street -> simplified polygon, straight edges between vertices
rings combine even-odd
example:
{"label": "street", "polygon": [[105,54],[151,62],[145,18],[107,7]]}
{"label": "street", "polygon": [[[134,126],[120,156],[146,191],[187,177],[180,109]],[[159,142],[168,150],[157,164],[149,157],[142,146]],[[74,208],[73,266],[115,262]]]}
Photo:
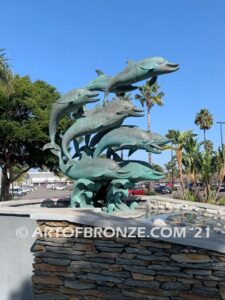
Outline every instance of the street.
{"label": "street", "polygon": [[56,190],[48,189],[45,187],[37,187],[39,188],[35,191],[33,191],[21,197],[15,198],[18,199],[23,200],[40,199],[63,198],[70,195],[71,193],[71,191],[67,190]]}

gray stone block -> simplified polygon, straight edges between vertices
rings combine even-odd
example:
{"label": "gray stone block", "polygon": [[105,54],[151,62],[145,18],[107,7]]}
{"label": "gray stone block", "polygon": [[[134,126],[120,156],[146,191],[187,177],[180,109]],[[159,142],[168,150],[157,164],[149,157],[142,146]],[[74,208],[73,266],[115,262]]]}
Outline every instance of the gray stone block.
{"label": "gray stone block", "polygon": [[74,281],[69,280],[65,280],[64,282],[64,286],[68,288],[75,289],[84,290],[91,289],[95,288],[95,284],[85,281],[79,280],[72,280]]}

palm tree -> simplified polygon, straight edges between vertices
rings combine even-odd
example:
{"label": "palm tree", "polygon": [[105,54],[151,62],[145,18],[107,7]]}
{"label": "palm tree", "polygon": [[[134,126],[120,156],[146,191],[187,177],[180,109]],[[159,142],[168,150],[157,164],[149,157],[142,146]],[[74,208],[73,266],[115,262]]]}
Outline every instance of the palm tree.
{"label": "palm tree", "polygon": [[206,148],[206,130],[208,130],[212,127],[213,123],[213,117],[211,113],[210,113],[208,109],[201,109],[199,113],[196,114],[195,120],[195,124],[202,130],[203,130],[204,134],[204,142]]}
{"label": "palm tree", "polygon": [[195,136],[192,132],[192,130],[185,131],[181,132],[178,130],[169,130],[166,136],[167,137],[172,140],[172,148],[175,152],[177,162],[178,166],[178,174],[182,189],[183,198],[185,198],[185,186],[183,176],[183,166],[182,168],[183,160],[183,151],[186,144],[189,139],[194,137]]}
{"label": "palm tree", "polygon": [[218,200],[221,187],[223,182],[224,182],[225,174],[225,145],[223,145],[222,150],[220,147],[218,150],[215,157],[214,165],[218,174],[219,180],[219,186],[218,186],[215,198],[215,200]]}
{"label": "palm tree", "polygon": [[168,163],[164,164],[165,168],[167,172],[168,181],[169,179],[174,185],[174,178],[178,177],[177,176],[177,163],[175,157],[172,156],[170,161]]}
{"label": "palm tree", "polygon": [[0,84],[6,89],[7,93],[13,92],[12,91],[12,80],[13,76],[12,72],[8,63],[8,59],[6,58],[5,49],[0,48]]}
{"label": "palm tree", "polygon": [[215,157],[215,152],[213,151],[204,151],[206,152],[201,152],[201,160],[200,164],[201,166],[200,170],[201,180],[204,184],[205,195],[205,199],[208,201],[210,200],[211,194],[211,187],[213,175],[214,175],[216,170]]}
{"label": "palm tree", "polygon": [[185,146],[184,144],[184,148],[185,152],[183,154],[183,165],[185,166],[185,170],[186,172],[189,176],[191,181],[197,184],[197,175],[199,172],[201,166],[200,165],[200,149],[201,143],[198,143],[197,139],[194,139],[192,136],[191,138],[187,139]]}
{"label": "palm tree", "polygon": [[[146,81],[146,84],[139,88],[139,90],[140,94],[136,94],[135,97],[135,99],[139,100],[142,106],[146,105],[147,109],[147,126],[148,132],[151,132],[151,123],[150,112],[152,108],[155,105],[162,106],[164,105],[163,98],[164,94],[162,91],[158,91],[160,90],[160,86],[156,83],[155,82],[152,86],[150,83],[150,79],[149,81]],[[149,163],[151,163],[151,155],[149,152]]]}

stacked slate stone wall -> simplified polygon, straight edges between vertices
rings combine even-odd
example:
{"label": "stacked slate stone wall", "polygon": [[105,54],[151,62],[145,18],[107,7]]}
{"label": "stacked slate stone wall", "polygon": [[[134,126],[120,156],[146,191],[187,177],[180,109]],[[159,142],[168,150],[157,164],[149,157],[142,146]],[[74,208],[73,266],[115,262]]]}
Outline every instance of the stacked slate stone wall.
{"label": "stacked slate stone wall", "polygon": [[81,227],[82,225],[62,221],[50,222],[38,222],[42,232],[46,232],[46,229],[50,229],[52,238],[38,237],[33,249],[35,256],[33,282],[33,290],[34,300],[83,300],[104,299],[109,300],[113,299],[120,300],[146,299],[153,300],[178,300],[182,299],[191,300],[214,300],[225,299],[225,255],[215,252],[181,245],[162,242],[147,238],[98,238],[94,239],[67,237],[60,237],[55,238],[56,234],[66,228],[73,229],[77,226]]}
{"label": "stacked slate stone wall", "polygon": [[[187,201],[175,199],[159,196],[154,196],[150,197],[146,197],[147,203],[147,210],[150,215],[153,213],[154,214],[158,213],[159,214],[172,212],[173,213],[178,212],[176,213],[188,211],[189,212],[191,211],[196,213],[200,213],[206,217],[211,218],[217,217],[220,218],[224,218],[225,216],[225,207],[223,206],[214,205],[206,203],[194,202]],[[146,206],[145,202],[144,205]]]}

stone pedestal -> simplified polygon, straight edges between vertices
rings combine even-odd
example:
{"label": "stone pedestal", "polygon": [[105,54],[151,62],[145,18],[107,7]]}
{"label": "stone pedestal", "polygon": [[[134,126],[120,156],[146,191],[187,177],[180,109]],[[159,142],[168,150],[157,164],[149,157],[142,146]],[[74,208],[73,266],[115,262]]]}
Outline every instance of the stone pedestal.
{"label": "stone pedestal", "polygon": [[[34,300],[59,300],[114,299],[119,300],[138,299],[165,300],[174,299],[178,300],[185,299],[190,300],[203,299],[214,300],[225,299],[225,254],[205,249],[147,238],[122,238],[118,237],[106,238],[84,238],[82,233],[77,237],[64,237],[73,233],[78,228],[80,233],[86,225],[80,223],[60,220],[38,220],[38,231],[40,235],[37,239],[33,249],[35,257],[33,281],[33,290]],[[51,237],[43,237],[47,233],[51,234]],[[109,220],[108,226],[112,225]],[[129,220],[125,221],[129,224]]]}

